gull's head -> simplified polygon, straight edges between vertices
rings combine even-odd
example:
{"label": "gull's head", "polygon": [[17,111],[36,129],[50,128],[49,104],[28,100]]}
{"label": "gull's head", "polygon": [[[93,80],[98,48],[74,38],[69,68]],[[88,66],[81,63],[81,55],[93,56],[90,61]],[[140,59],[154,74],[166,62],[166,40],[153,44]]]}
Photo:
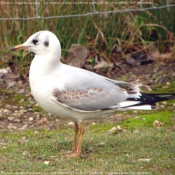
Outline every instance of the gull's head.
{"label": "gull's head", "polygon": [[40,31],[30,36],[25,43],[18,45],[11,49],[13,51],[24,49],[25,49],[36,54],[36,55],[40,55],[49,53],[53,53],[56,54],[56,52],[62,53],[61,52],[61,48],[60,43],[56,35],[49,31]]}

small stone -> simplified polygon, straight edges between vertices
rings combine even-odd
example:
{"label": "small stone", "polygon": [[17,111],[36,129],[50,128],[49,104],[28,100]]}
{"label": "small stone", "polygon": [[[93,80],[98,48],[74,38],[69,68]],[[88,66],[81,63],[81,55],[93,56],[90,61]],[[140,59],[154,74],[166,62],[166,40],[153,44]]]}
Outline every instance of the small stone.
{"label": "small stone", "polygon": [[29,121],[33,121],[35,119],[33,117],[29,117]]}
{"label": "small stone", "polygon": [[14,120],[14,117],[10,117],[12,116],[8,117],[9,122],[10,121]]}
{"label": "small stone", "polygon": [[11,73],[11,69],[8,67],[6,68],[2,68],[0,69],[0,73],[3,74]]}
{"label": "small stone", "polygon": [[25,94],[25,89],[20,89],[19,92],[21,94]]}
{"label": "small stone", "polygon": [[17,118],[18,119],[14,119],[14,122],[19,123],[21,122],[21,120]]}
{"label": "small stone", "polygon": [[69,121],[68,126],[74,126],[74,122],[70,122]]}
{"label": "small stone", "polygon": [[7,114],[11,112],[7,109],[5,109],[4,108],[3,113]]}
{"label": "small stone", "polygon": [[51,162],[48,161],[44,161],[44,164],[47,165]]}

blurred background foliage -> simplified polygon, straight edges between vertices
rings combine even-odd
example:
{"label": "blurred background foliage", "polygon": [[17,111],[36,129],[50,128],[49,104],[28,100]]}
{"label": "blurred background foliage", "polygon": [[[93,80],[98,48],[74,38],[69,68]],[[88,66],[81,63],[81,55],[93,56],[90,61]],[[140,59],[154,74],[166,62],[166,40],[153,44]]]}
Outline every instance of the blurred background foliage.
{"label": "blurred background foliage", "polygon": [[[160,52],[166,52],[166,44],[174,45],[175,21],[175,7],[168,7],[159,9],[155,8],[151,10],[130,12],[125,9],[137,9],[141,7],[137,3],[140,1],[123,1],[126,4],[115,4],[122,1],[115,0],[117,1],[109,0],[107,5],[104,0],[98,1],[74,1],[80,4],[72,4],[73,1],[56,1],[61,4],[48,4],[52,1],[37,1],[40,3],[37,7],[35,4],[36,0],[31,1],[24,1],[32,4],[20,4],[21,1],[10,1],[14,4],[0,4],[0,18],[25,18],[36,17],[36,14],[41,17],[62,16],[62,18],[56,18],[44,19],[40,18],[36,19],[22,20],[0,20],[0,46],[1,50],[0,56],[4,57],[4,52],[7,52],[8,48],[24,42],[29,36],[38,31],[43,30],[49,30],[57,35],[61,43],[63,49],[62,52],[63,57],[66,56],[71,44],[76,43],[83,44],[86,48],[94,50],[95,54],[104,55],[110,62],[110,57],[115,47],[120,48],[121,53],[120,58],[122,58],[128,52],[130,47],[133,46],[137,49],[147,51],[150,46],[155,42]],[[153,6],[159,7],[167,4],[167,0],[156,0],[147,2],[154,2],[154,4],[142,4],[142,8],[148,8]],[[125,10],[124,12],[118,13],[108,13],[89,15],[84,15],[95,11],[99,12],[104,12],[118,10]],[[74,17],[63,17],[66,15],[74,15],[77,14],[82,14],[82,16]],[[30,54],[20,52],[20,56],[28,55],[30,61]],[[169,0],[169,5],[175,4],[175,0]],[[95,2],[94,6],[91,2]],[[133,2],[132,5],[128,3]],[[62,3],[67,2],[67,4]]]}

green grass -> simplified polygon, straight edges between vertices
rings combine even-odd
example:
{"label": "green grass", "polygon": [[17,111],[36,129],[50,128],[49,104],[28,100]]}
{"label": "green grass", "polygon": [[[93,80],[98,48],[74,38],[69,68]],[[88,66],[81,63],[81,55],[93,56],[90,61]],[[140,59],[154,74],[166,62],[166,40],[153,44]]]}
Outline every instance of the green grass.
{"label": "green grass", "polygon": [[152,111],[147,114],[140,115],[140,117],[138,118],[132,118],[128,119],[121,123],[121,126],[124,127],[129,128],[127,127],[135,129],[137,128],[150,127],[154,126],[153,125],[153,123],[156,119],[157,120],[164,123],[165,126],[173,126],[174,123],[172,122],[173,118],[175,121],[175,113],[172,112],[168,110],[163,110],[165,111]]}
{"label": "green grass", "polygon": [[[24,172],[37,173],[60,173],[75,174],[79,172],[86,174],[100,173],[104,174],[108,172],[113,172],[117,173],[121,172],[138,174],[136,173],[165,174],[172,174],[175,170],[175,135],[173,130],[164,127],[157,129],[150,127],[145,127],[139,128],[138,132],[134,133],[129,128],[126,133],[121,133],[114,135],[108,135],[106,131],[102,132],[99,132],[90,127],[86,132],[83,144],[83,157],[70,159],[65,158],[65,152],[72,149],[73,135],[73,130],[68,129],[52,130],[46,130],[14,132],[6,132],[0,133],[0,138],[1,142],[0,147],[0,163],[1,171],[13,173],[17,172],[20,173]],[[105,129],[103,124],[98,124],[97,128]],[[139,161],[139,159],[151,159],[148,161]],[[49,161],[48,165],[44,164],[45,161]],[[112,125],[108,124],[109,129]]]}

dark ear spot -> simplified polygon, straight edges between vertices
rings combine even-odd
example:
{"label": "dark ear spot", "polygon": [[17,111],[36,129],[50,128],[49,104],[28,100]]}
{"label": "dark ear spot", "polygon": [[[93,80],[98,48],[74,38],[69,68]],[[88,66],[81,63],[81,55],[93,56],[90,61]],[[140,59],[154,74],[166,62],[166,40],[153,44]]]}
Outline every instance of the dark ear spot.
{"label": "dark ear spot", "polygon": [[49,42],[47,41],[45,41],[44,44],[47,48],[49,46]]}

